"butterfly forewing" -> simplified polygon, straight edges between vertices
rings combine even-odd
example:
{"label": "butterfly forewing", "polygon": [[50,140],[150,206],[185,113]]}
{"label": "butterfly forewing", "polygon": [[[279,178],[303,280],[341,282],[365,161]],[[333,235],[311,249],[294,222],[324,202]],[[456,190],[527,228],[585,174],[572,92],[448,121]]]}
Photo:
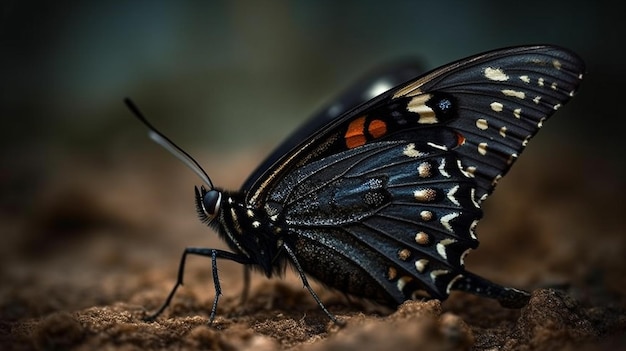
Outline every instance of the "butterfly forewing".
{"label": "butterfly forewing", "polygon": [[506,49],[487,53],[446,66],[408,84],[394,93],[394,99],[411,97],[416,106],[412,109],[429,112],[427,108],[420,109],[420,102],[426,100],[425,96],[447,93],[452,97],[456,117],[445,125],[462,134],[466,141],[455,150],[464,169],[475,177],[478,185],[477,194],[482,200],[492,191],[495,184],[507,171],[531,138],[549,117],[574,95],[582,77],[583,64],[578,57],[564,50],[538,46]]}

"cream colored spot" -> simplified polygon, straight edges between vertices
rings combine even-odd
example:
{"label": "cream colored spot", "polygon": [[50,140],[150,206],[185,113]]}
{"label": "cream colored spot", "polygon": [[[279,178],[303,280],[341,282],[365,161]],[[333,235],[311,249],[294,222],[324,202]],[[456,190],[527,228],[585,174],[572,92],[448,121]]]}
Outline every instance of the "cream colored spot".
{"label": "cream colored spot", "polygon": [[526,147],[528,143],[531,138],[531,136],[528,136],[523,140],[522,145],[524,147]]}
{"label": "cream colored spot", "polygon": [[416,157],[420,157],[425,155],[425,153],[423,153],[415,149],[415,144],[413,143],[409,143],[403,150],[403,154],[406,156],[415,158]]}
{"label": "cream colored spot", "polygon": [[561,62],[560,61],[555,59],[552,63],[553,63],[554,68],[557,68],[555,69],[560,70],[562,66]]}
{"label": "cream colored spot", "polygon": [[498,102],[492,102],[490,105],[491,109],[496,112],[501,112],[503,109],[503,104]]}
{"label": "cream colored spot", "polygon": [[542,128],[543,126],[543,122],[544,122],[546,118],[544,117],[542,117],[537,124],[538,129],[539,128]]}
{"label": "cream colored spot", "polygon": [[420,190],[416,190],[413,194],[416,201],[423,202],[429,202],[435,200],[437,193],[434,189],[421,189]]}
{"label": "cream colored spot", "polygon": [[495,68],[487,67],[484,71],[484,76],[488,79],[495,81],[506,81],[510,78],[505,74],[503,70],[499,68]]}
{"label": "cream colored spot", "polygon": [[447,256],[446,247],[448,245],[456,242],[456,240],[452,239],[445,239],[441,241],[436,245],[437,253],[445,260],[447,260]]}
{"label": "cream colored spot", "polygon": [[515,109],[514,109],[513,113],[516,118],[520,119],[521,117],[521,108],[517,108]]}
{"label": "cream colored spot", "polygon": [[477,169],[475,166],[468,166],[465,170],[466,176],[473,178],[475,177],[475,173]]}
{"label": "cream colored spot", "polygon": [[423,272],[426,268],[427,264],[428,266],[429,260],[427,259],[420,259],[415,262],[415,265],[416,269],[419,273],[423,273]]}
{"label": "cream colored spot", "polygon": [[500,128],[499,133],[502,137],[506,137],[506,133],[507,129],[506,126],[504,126]]}
{"label": "cream colored spot", "polygon": [[555,105],[554,105],[553,109],[556,110],[558,110],[561,106],[561,104],[557,104]]}
{"label": "cream colored spot", "polygon": [[530,80],[529,76],[525,75],[523,75],[519,77],[521,81],[522,80],[525,83],[530,83],[531,80]]}
{"label": "cream colored spot", "polygon": [[249,208],[246,212],[246,213],[249,218],[253,218],[254,216],[254,212],[250,209]]}
{"label": "cream colored spot", "polygon": [[259,228],[261,224],[259,221],[254,221],[253,220],[252,225],[254,228]]}
{"label": "cream colored spot", "polygon": [[430,221],[433,217],[433,213],[430,211],[425,210],[420,212],[420,217],[425,221]]}
{"label": "cream colored spot", "polygon": [[551,89],[556,90],[557,90],[557,83],[555,82],[551,84]]}
{"label": "cream colored spot", "polygon": [[476,123],[476,127],[481,130],[485,130],[488,129],[488,121],[485,119],[477,119]]}
{"label": "cream colored spot", "polygon": [[425,232],[421,231],[415,235],[415,241],[420,245],[425,245],[429,244],[429,236]]}
{"label": "cream colored spot", "polygon": [[426,162],[422,162],[418,167],[418,173],[419,177],[423,178],[427,178],[432,176],[432,167],[430,163]]}
{"label": "cream colored spot", "polygon": [[518,157],[519,156],[515,153],[513,153],[513,155],[512,153],[507,161],[508,166],[509,165],[513,163]]}
{"label": "cream colored spot", "polygon": [[425,94],[423,95],[419,95],[415,97],[410,100],[407,106],[407,110],[410,112],[416,113],[419,115],[418,124],[433,124],[438,122],[437,117],[434,111],[429,107],[425,103],[433,96],[429,94]]}
{"label": "cream colored spot", "polygon": [[447,270],[433,270],[430,274],[430,276],[433,282],[435,282],[438,277],[438,276],[447,274],[450,272]]}
{"label": "cream colored spot", "polygon": [[453,212],[448,214],[441,217],[440,222],[448,231],[454,233],[454,229],[452,227],[450,222],[455,219],[461,215],[457,212]]}
{"label": "cream colored spot", "polygon": [[479,143],[478,147],[477,148],[478,152],[482,155],[486,155],[487,151],[487,143]]}
{"label": "cream colored spot", "polygon": [[412,281],[412,278],[408,276],[404,276],[397,280],[397,287],[399,291],[403,291],[404,287],[411,281]]}
{"label": "cream colored spot", "polygon": [[533,100],[534,103],[539,104],[540,100],[541,100],[541,96],[536,96]]}
{"label": "cream colored spot", "polygon": [[501,91],[505,96],[509,96],[516,97],[520,99],[524,99],[525,97],[525,93],[522,91],[518,91],[510,89],[505,89]]}
{"label": "cream colored spot", "polygon": [[545,86],[544,85],[544,78],[538,78],[538,85],[541,87]]}

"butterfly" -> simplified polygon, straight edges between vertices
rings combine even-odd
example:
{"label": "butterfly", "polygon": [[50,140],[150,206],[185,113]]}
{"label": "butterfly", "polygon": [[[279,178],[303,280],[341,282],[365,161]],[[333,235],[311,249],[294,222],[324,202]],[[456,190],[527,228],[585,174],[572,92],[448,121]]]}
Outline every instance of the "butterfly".
{"label": "butterfly", "polygon": [[[585,70],[584,62],[575,54],[557,46],[538,45],[511,47],[483,53],[448,64],[413,79],[408,79],[409,69],[352,89],[337,104],[317,115],[289,138],[257,168],[237,192],[214,187],[208,175],[193,158],[150,124],[130,100],[125,100],[130,109],[149,128],[151,137],[187,164],[206,183],[194,191],[199,218],[214,229],[231,249],[187,248],[183,252],[176,283],[162,306],[146,319],[153,320],[166,309],[182,282],[187,255],[211,257],[215,294],[209,320],[214,320],[221,291],[217,267],[219,259],[233,261],[261,272],[269,277],[282,275],[288,265],[294,268],[305,287],[326,315],[334,322],[341,323],[324,305],[308,281],[308,276],[341,292],[393,307],[411,299],[446,299],[453,289],[497,300],[505,307],[520,308],[528,302],[530,295],[525,291],[499,285],[466,270],[463,258],[479,245],[475,228],[483,214],[481,206],[546,120],[576,93]],[[394,87],[362,103],[373,82],[393,83]]]}

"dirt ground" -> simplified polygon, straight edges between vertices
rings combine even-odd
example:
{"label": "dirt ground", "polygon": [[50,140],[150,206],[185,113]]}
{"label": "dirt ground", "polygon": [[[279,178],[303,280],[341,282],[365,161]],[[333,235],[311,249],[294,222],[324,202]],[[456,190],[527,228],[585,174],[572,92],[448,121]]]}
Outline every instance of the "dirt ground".
{"label": "dirt ground", "polygon": [[[624,232],[624,182],[609,162],[594,160],[574,151],[553,150],[543,157],[536,153],[522,157],[485,205],[485,217],[477,229],[482,245],[465,260],[468,269],[500,283],[534,291],[529,305],[519,310],[506,310],[493,301],[455,292],[447,301],[406,302],[396,312],[313,285],[328,308],[348,324],[341,329],[329,321],[291,271],[282,279],[270,279],[254,273],[248,300],[241,303],[243,268],[224,261],[219,266],[223,292],[214,325],[206,325],[214,294],[209,259],[190,258],[184,281],[170,308],[153,323],[141,319],[160,305],[174,282],[180,254],[185,246],[224,247],[220,240],[196,218],[191,187],[199,182],[194,175],[167,156],[158,159],[141,153],[112,158],[108,163],[86,159],[59,160],[54,170],[32,188],[29,183],[5,196],[26,202],[2,211],[3,246],[0,252],[0,350],[91,350],[100,349],[141,350],[384,350],[626,350],[626,236]],[[199,155],[216,184],[228,188],[236,188],[262,156],[254,153]],[[148,154],[162,154],[155,146]]]}

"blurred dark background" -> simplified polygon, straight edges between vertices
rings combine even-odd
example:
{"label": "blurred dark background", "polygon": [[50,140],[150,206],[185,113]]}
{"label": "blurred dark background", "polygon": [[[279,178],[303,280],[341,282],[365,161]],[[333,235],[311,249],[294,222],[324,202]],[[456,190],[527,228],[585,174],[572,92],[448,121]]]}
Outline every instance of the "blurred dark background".
{"label": "blurred dark background", "polygon": [[[428,69],[483,51],[519,44],[549,43],[567,47],[585,58],[588,71],[578,96],[554,117],[531,144],[525,154],[549,153],[553,159],[549,166],[563,170],[562,178],[573,174],[590,183],[619,184],[624,174],[624,115],[620,107],[625,76],[624,36],[626,27],[622,12],[610,1],[294,1],[68,1],[64,2],[3,1],[0,7],[0,117],[2,121],[0,144],[0,206],[5,238],[23,235],[21,223],[45,219],[53,222],[43,227],[47,233],[36,237],[44,248],[55,225],[82,225],[56,222],[58,215],[41,216],[42,193],[61,179],[66,189],[76,182],[85,185],[84,178],[112,177],[121,172],[134,172],[133,167],[117,168],[117,162],[134,154],[151,154],[168,160],[170,168],[180,166],[145,138],[145,130],[131,115],[121,100],[130,95],[153,122],[192,154],[197,156],[217,184],[237,186],[269,150],[318,108],[369,69],[388,60],[417,56]],[[229,155],[254,150],[247,164],[231,171],[225,165],[207,161],[205,155]],[[586,167],[574,167],[558,155],[561,149],[589,160]],[[121,193],[120,187],[103,184],[90,184],[103,193]],[[72,214],[68,221],[80,220],[102,219],[98,214]],[[81,195],[68,196],[63,201],[81,205]],[[149,173],[143,173],[137,183],[154,181]],[[191,174],[185,189],[197,182]],[[179,196],[190,203],[189,191]],[[604,182],[607,174],[619,183]],[[160,187],[170,187],[169,181],[161,181]],[[541,168],[524,174],[542,173]],[[141,211],[140,205],[127,211]],[[191,207],[183,209],[194,216]],[[156,210],[145,217],[155,216]]]}

